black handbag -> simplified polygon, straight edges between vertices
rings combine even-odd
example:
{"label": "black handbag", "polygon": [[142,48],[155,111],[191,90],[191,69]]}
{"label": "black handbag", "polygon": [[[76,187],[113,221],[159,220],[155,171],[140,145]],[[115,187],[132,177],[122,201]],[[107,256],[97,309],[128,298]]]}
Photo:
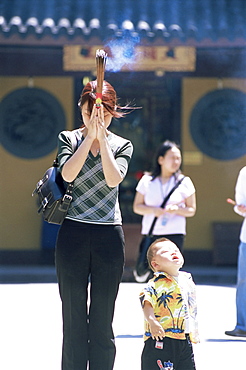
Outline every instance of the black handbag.
{"label": "black handbag", "polygon": [[[152,243],[152,242],[158,238],[158,236],[153,236],[152,233],[153,230],[156,222],[157,221],[157,217],[155,217],[152,223],[149,231],[148,234],[143,236],[139,247],[139,253],[137,261],[134,269],[133,272],[134,277],[137,282],[144,282],[147,280],[151,273],[151,271],[148,264],[147,256],[147,252],[149,247]],[[160,207],[164,208],[166,204],[172,193],[176,190],[183,180],[185,176],[183,176],[175,185],[170,191],[165,198],[162,203]]]}
{"label": "black handbag", "polygon": [[73,183],[69,183],[66,187],[60,172],[58,170],[58,165],[57,160],[55,160],[53,166],[48,169],[45,173],[43,177],[37,184],[31,196],[37,195],[38,213],[42,212],[44,220],[50,223],[61,225],[68,211],[72,198]]}
{"label": "black handbag", "polygon": [[[37,195],[38,213],[42,213],[43,219],[49,223],[61,225],[65,218],[67,214],[70,204],[72,200],[73,182],[69,183],[65,183],[60,172],[58,169],[58,159],[56,158],[53,164],[44,174],[41,180],[39,180],[31,196]],[[72,142],[73,147],[74,151],[76,150],[77,142],[77,138],[72,136],[72,141],[76,139],[76,143]]]}

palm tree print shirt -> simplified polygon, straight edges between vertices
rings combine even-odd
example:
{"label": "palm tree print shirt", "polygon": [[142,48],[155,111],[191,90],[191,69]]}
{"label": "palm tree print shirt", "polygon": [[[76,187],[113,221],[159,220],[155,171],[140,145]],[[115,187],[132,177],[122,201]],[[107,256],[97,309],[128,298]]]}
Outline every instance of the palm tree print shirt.
{"label": "palm tree print shirt", "polygon": [[[195,287],[191,274],[186,272],[179,272],[179,276],[177,280],[166,273],[162,272],[156,272],[153,278],[149,280],[147,285],[140,294],[140,300],[143,307],[145,301],[148,301],[153,307],[155,316],[165,331],[166,337],[184,340],[186,337],[186,322],[189,321],[189,332],[192,343],[199,343],[196,315],[197,317],[197,311]],[[144,340],[151,338],[151,335],[148,322],[145,319],[145,327]]]}

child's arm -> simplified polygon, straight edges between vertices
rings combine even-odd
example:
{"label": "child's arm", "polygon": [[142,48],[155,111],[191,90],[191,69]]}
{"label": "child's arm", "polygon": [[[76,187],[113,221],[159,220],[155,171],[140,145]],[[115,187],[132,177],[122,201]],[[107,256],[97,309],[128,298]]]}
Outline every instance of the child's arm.
{"label": "child's arm", "polygon": [[154,314],[154,311],[152,306],[150,302],[146,301],[144,303],[143,310],[145,319],[148,321],[150,328],[150,332],[152,336],[152,339],[157,339],[155,340],[163,339],[165,336],[165,332],[164,330],[156,318]]}

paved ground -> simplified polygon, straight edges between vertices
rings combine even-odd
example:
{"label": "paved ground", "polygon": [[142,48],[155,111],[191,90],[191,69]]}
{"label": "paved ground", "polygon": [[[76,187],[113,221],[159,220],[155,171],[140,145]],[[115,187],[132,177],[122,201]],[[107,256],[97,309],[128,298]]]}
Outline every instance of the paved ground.
{"label": "paved ground", "polygon": [[[61,330],[61,306],[56,283],[31,283],[27,284],[0,284],[0,346],[1,350],[0,363],[0,370],[60,370],[61,344],[62,339]],[[240,338],[236,339],[225,336],[223,331],[233,329],[235,322],[235,286],[203,285],[197,284],[201,343],[194,346],[197,366],[197,370],[218,370],[245,369],[245,359],[246,339]],[[117,300],[114,324],[117,350],[117,355],[114,370],[140,370],[140,358],[143,344],[142,337],[143,322],[141,310],[138,299],[138,294],[141,289],[141,284],[123,282],[120,287],[119,295]]]}
{"label": "paved ground", "polygon": [[[40,265],[36,266],[28,265],[0,265],[0,284],[27,283],[53,283],[57,282],[55,268],[53,265]],[[231,285],[235,285],[236,281],[237,267],[233,266],[185,266],[185,270],[191,272],[196,283],[197,284]],[[126,266],[123,276],[123,282],[135,282],[132,271],[132,268]]]}

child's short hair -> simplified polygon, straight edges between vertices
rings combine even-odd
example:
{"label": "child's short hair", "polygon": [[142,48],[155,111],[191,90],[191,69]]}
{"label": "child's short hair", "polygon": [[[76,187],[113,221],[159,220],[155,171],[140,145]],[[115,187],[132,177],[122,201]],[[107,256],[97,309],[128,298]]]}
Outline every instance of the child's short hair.
{"label": "child's short hair", "polygon": [[157,239],[153,242],[152,243],[148,249],[147,253],[147,257],[148,263],[149,266],[152,271],[155,271],[152,266],[151,263],[156,253],[157,248],[156,245],[158,243],[164,241],[170,241],[170,240],[164,237],[162,237]]}

